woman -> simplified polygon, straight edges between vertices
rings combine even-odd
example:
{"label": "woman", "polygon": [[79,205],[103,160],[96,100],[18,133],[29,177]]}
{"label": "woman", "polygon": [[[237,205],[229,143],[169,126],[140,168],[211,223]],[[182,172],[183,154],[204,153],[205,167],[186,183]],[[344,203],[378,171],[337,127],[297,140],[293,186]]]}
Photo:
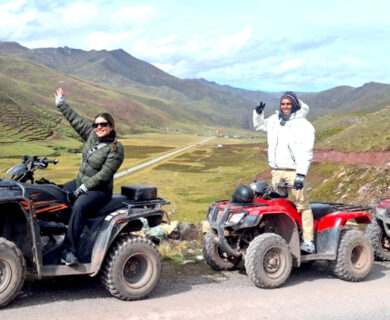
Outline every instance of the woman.
{"label": "woman", "polygon": [[97,115],[92,126],[81,117],[65,102],[63,88],[58,88],[53,94],[56,101],[56,105],[70,123],[75,130],[85,142],[83,149],[81,166],[76,180],[77,188],[74,194],[75,200],[68,226],[68,230],[64,240],[64,250],[62,256],[62,261],[67,265],[74,265],[78,263],[76,248],[87,216],[92,214],[97,209],[102,207],[110,201],[113,189],[113,176],[123,162],[124,156],[124,150],[122,144],[117,141],[114,121],[111,115],[107,113],[102,113]]}

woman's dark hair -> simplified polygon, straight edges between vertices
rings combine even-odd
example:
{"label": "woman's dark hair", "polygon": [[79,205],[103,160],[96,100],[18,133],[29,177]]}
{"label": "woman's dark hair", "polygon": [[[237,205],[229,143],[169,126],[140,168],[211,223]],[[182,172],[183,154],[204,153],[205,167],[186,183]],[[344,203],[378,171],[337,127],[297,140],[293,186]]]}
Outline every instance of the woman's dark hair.
{"label": "woman's dark hair", "polygon": [[106,119],[110,126],[115,130],[115,122],[112,116],[108,113],[100,113],[95,116],[95,120],[99,117],[104,117],[102,118]]}
{"label": "woman's dark hair", "polygon": [[113,129],[114,135],[115,133],[115,138],[114,138],[112,150],[115,151],[117,150],[117,139],[115,131],[115,122],[111,114],[107,113],[100,113],[95,116],[95,120],[99,117],[103,117],[109,124]]}

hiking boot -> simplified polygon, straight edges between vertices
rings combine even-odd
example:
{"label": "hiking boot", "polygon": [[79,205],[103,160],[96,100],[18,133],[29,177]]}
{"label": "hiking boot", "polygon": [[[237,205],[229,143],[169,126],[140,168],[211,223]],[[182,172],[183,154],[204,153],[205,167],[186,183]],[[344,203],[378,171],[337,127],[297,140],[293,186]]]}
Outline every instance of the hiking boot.
{"label": "hiking boot", "polygon": [[62,257],[61,262],[66,265],[69,266],[73,266],[79,264],[79,262],[77,258],[74,254],[73,252],[69,251],[64,251],[62,255]]}
{"label": "hiking boot", "polygon": [[300,247],[301,251],[303,251],[309,253],[315,253],[315,246],[313,242],[311,241],[306,241],[302,242]]}

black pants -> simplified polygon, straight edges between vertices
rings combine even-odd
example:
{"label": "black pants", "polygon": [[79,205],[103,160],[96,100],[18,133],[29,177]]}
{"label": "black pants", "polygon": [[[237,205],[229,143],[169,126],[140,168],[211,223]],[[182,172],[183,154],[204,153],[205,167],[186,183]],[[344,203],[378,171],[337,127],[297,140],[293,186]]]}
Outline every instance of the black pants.
{"label": "black pants", "polygon": [[77,257],[77,252],[76,250],[85,222],[88,217],[93,217],[93,213],[105,205],[109,202],[112,196],[112,192],[102,191],[89,191],[86,193],[82,194],[78,197],[73,205],[71,216],[69,221],[67,233],[64,240],[64,249],[71,250]]}

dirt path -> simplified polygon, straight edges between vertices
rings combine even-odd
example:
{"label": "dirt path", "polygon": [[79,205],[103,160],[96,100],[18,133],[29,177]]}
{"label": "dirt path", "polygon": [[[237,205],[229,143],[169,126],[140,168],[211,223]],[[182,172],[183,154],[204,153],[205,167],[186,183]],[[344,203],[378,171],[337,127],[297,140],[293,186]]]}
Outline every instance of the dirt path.
{"label": "dirt path", "polygon": [[169,276],[163,273],[159,284],[151,296],[146,300],[130,302],[120,301],[108,295],[95,279],[79,277],[37,281],[24,286],[23,294],[5,309],[0,310],[0,320],[77,320],[85,318],[96,320],[109,320],[113,319],[130,320],[199,320],[205,319],[244,320],[276,320],[280,319],[287,320],[340,319],[347,320],[372,319],[381,320],[390,319],[390,263],[382,263],[376,262],[371,274],[365,281],[357,283],[346,282],[335,278],[331,275],[324,264],[316,264],[294,269],[289,279],[282,288],[269,290],[256,288],[244,273],[239,271],[212,274],[207,276],[185,277],[178,273]]}
{"label": "dirt path", "polygon": [[130,174],[134,172],[142,169],[151,165],[159,162],[163,160],[174,156],[187,150],[204,144],[211,140],[217,138],[214,136],[212,136],[195,144],[184,147],[164,155],[138,165],[133,167],[117,173],[114,175],[114,179],[117,178]]}

